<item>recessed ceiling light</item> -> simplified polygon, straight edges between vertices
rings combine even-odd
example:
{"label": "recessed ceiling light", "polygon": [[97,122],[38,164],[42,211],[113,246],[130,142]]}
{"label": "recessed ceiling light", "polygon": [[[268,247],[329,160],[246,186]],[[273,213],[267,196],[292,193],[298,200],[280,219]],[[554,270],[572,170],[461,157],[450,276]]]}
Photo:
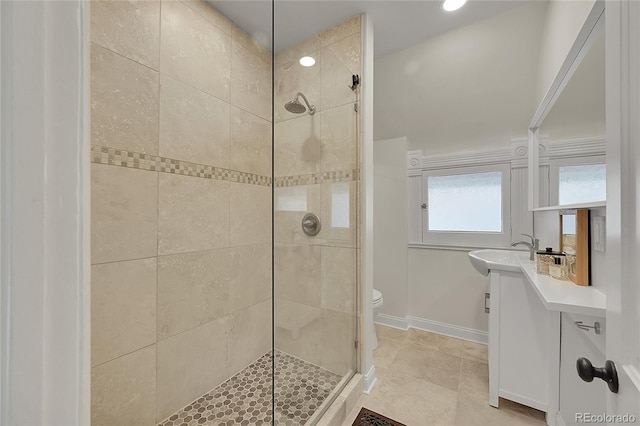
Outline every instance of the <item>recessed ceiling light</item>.
{"label": "recessed ceiling light", "polygon": [[443,9],[446,11],[454,11],[460,8],[465,4],[467,0],[445,0],[443,3]]}
{"label": "recessed ceiling light", "polygon": [[300,58],[299,62],[302,66],[309,67],[314,65],[316,61],[315,60],[313,57],[307,56],[303,56],[305,57]]}

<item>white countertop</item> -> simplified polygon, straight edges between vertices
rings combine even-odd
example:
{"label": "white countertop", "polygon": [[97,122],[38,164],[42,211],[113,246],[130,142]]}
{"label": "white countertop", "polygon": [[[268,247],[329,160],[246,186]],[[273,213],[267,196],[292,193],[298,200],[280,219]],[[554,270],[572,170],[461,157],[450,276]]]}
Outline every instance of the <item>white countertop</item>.
{"label": "white countertop", "polygon": [[521,259],[520,264],[523,273],[548,310],[565,312],[595,316],[604,318],[606,315],[606,295],[596,288],[589,286],[579,286],[570,281],[558,280],[546,275],[537,274],[533,261]]}

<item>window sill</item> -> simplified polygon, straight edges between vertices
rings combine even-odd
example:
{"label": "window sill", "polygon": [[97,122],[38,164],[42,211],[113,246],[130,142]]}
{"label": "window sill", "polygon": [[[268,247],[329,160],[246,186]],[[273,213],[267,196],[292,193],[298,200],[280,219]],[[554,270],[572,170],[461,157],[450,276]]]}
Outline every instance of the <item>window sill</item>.
{"label": "window sill", "polygon": [[497,246],[489,246],[467,245],[451,245],[433,244],[414,242],[408,243],[408,248],[440,250],[465,251],[480,250],[484,249],[507,250],[512,250],[519,251],[528,252],[528,250],[523,250],[515,249],[511,247]]}

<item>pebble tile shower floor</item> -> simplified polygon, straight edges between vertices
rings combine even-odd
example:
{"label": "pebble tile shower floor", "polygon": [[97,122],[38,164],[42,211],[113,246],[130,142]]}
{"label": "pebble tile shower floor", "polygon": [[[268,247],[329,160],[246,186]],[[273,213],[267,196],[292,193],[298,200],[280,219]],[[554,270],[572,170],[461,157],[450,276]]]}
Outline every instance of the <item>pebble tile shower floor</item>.
{"label": "pebble tile shower floor", "polygon": [[[246,426],[271,424],[272,417],[271,382],[271,355],[268,353],[223,383],[162,422],[159,426],[234,425]],[[284,353],[275,351],[275,424],[290,426],[305,424],[340,381],[342,377],[329,371]]]}

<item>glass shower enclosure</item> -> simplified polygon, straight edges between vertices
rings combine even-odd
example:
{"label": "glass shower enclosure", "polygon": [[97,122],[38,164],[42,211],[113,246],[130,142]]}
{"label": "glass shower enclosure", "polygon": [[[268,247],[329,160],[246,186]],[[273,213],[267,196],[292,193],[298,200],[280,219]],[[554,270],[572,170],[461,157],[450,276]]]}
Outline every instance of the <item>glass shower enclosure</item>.
{"label": "glass shower enclosure", "polygon": [[331,22],[317,23],[309,6],[316,2],[200,0],[96,1],[90,2],[91,64],[91,338],[91,416],[93,425],[315,424],[357,370],[359,348],[360,224],[360,170],[359,87],[356,76],[361,75],[361,16],[338,16]]}
{"label": "glass shower enclosure", "polygon": [[274,109],[273,114],[274,146],[274,284],[273,323],[275,364],[274,399],[276,424],[300,424],[317,419],[356,370],[358,347],[357,337],[359,236],[358,221],[359,138],[358,133],[358,87],[353,85],[353,75],[360,75],[361,30],[359,16],[337,22],[321,31],[292,38],[287,24],[295,17],[313,17],[313,13],[304,13],[304,2],[276,2],[274,9]]}

